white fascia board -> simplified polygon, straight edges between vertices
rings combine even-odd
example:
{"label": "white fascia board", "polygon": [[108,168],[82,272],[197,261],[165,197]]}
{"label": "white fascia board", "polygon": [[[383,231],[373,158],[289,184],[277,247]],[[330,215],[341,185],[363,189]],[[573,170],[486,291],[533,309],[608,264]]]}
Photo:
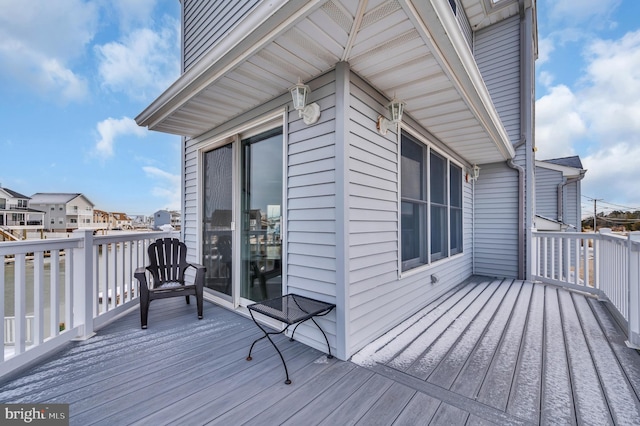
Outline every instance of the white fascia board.
{"label": "white fascia board", "polygon": [[535,163],[536,167],[540,167],[548,169],[562,172],[564,177],[570,177],[579,176],[585,170],[572,167],[555,164],[539,160],[536,160]]}
{"label": "white fascia board", "polygon": [[451,81],[458,90],[464,101],[494,142],[505,161],[515,157],[515,150],[502,123],[471,51],[466,42],[448,2],[439,0],[420,1],[410,0],[400,1],[408,15]]}
{"label": "white fascia board", "polygon": [[262,2],[216,45],[201,58],[194,66],[184,73],[163,93],[135,118],[138,125],[147,127],[151,129],[228,72],[272,41],[292,26],[300,19],[322,5],[325,0],[271,0]]}

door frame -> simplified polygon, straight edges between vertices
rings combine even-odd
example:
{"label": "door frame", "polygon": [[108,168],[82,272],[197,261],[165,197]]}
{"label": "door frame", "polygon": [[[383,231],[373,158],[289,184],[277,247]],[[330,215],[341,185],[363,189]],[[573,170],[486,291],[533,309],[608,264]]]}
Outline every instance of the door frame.
{"label": "door frame", "polygon": [[215,303],[228,308],[246,311],[247,299],[240,298],[241,254],[239,250],[241,242],[240,228],[241,224],[241,173],[242,167],[241,144],[242,140],[282,125],[283,146],[282,151],[283,160],[282,173],[282,204],[281,211],[282,219],[281,228],[282,250],[282,294],[286,293],[287,284],[286,280],[287,272],[287,225],[287,185],[288,143],[287,108],[282,108],[245,123],[221,134],[204,139],[200,144],[197,151],[197,198],[196,251],[197,261],[201,263],[204,252],[202,254],[203,211],[204,153],[228,144],[233,144],[232,148],[233,152],[232,157],[233,166],[232,187],[233,218],[232,231],[232,290],[231,301],[218,295],[212,291],[205,291],[206,298]]}

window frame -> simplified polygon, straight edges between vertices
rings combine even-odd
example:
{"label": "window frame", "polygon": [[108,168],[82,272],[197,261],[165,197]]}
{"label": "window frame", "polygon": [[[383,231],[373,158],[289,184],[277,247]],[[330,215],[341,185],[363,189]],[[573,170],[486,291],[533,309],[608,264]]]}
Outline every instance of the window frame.
{"label": "window frame", "polygon": [[[464,253],[464,183],[464,165],[450,155],[435,147],[434,143],[411,128],[403,127],[398,136],[398,153],[399,159],[398,166],[399,174],[398,210],[399,230],[398,259],[400,275],[407,274]],[[414,258],[403,260],[403,251],[405,244],[402,237],[407,229],[403,229],[403,206],[407,203],[416,201],[404,196],[402,191],[403,169],[403,153],[402,146],[405,138],[414,143],[421,148],[422,154],[423,176],[423,183],[426,187],[426,217],[420,219],[425,222],[419,227],[422,233],[419,238],[420,251],[426,251],[426,258]],[[432,156],[436,156],[444,161],[443,173],[444,183],[444,204],[434,202],[432,191],[433,177]],[[433,240],[434,234],[432,229],[434,208],[444,209],[442,218],[445,224],[442,230],[444,251],[434,252]],[[457,195],[452,189],[452,173],[459,174]],[[454,196],[458,198],[460,206],[455,206],[452,202]],[[457,235],[457,244],[451,239]]]}

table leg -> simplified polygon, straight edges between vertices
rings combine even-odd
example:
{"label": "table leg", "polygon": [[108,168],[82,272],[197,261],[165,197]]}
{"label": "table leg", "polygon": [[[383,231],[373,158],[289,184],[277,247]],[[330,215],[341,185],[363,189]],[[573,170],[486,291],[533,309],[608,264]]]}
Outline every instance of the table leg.
{"label": "table leg", "polygon": [[251,316],[254,322],[262,331],[265,335],[255,340],[252,344],[249,353],[247,357],[247,361],[252,361],[251,352],[256,342],[265,338],[266,337],[271,343],[278,353],[285,369],[286,379],[284,383],[288,385],[291,384],[291,380],[289,378],[287,366],[283,356],[281,352],[273,341],[270,337],[270,334],[280,334],[285,332],[288,328],[288,326],[280,332],[267,332],[256,320],[253,314],[252,310],[249,310]]}

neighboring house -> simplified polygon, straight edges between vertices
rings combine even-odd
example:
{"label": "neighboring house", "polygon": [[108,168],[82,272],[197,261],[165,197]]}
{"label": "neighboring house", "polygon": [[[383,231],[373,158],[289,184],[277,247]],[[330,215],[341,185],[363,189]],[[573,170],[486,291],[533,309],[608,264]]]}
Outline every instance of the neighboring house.
{"label": "neighboring house", "polygon": [[132,219],[128,217],[125,213],[117,212],[111,212],[111,229],[122,230],[128,229],[132,229]]}
{"label": "neighboring house", "polygon": [[93,221],[96,229],[109,229],[110,221],[110,213],[99,209],[93,209]]}
{"label": "neighboring house", "polygon": [[0,187],[0,233],[2,233],[1,239],[17,239],[25,236],[26,231],[31,230],[43,230],[44,212],[31,207],[31,198],[7,188]]}
{"label": "neighboring house", "polygon": [[144,215],[137,215],[132,218],[132,226],[136,229],[146,228],[150,228],[152,224],[152,218],[148,216]]}
{"label": "neighboring house", "polygon": [[156,212],[155,211],[153,218],[153,229],[160,229],[161,226],[166,225],[171,225],[171,213],[167,210],[160,210]]}
{"label": "neighboring house", "polygon": [[[531,278],[528,258],[534,214],[534,60],[537,54],[536,1],[498,0],[321,0],[220,1],[182,0],[182,76],[136,118],[137,123],[152,130],[182,135],[182,233],[192,259],[207,265],[207,299],[242,312],[249,303],[285,293],[297,293],[337,304],[337,309],[320,320],[339,359],[345,359],[449,289],[474,275]],[[300,79],[311,88],[304,108],[294,109],[289,89]],[[321,350],[325,342],[313,326],[303,325],[296,332],[296,338]],[[394,97],[407,102],[399,124],[392,123],[387,105]]]}
{"label": "neighboring house", "polygon": [[77,193],[37,193],[31,196],[31,205],[39,210],[45,212],[44,227],[50,231],[65,231],[69,232],[81,228],[94,228],[93,218],[94,216],[93,210],[94,206],[83,194]]}
{"label": "neighboring house", "polygon": [[581,232],[581,181],[584,177],[586,172],[578,156],[572,156],[535,162],[536,208],[535,226],[537,230],[548,231],[565,231]]}

